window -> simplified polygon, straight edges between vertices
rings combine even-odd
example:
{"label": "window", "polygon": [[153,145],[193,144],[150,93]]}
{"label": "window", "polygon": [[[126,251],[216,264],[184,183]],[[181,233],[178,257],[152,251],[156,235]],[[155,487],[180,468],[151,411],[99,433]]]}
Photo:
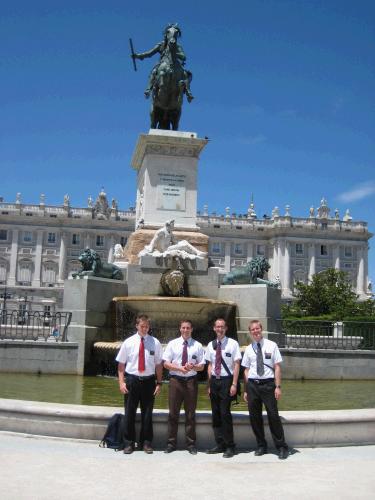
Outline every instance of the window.
{"label": "window", "polygon": [[234,249],[234,253],[237,255],[242,255],[243,253],[243,245],[241,244],[235,244]]}
{"label": "window", "polygon": [[328,228],[328,224],[324,222],[325,223],[321,223],[321,228],[322,230],[326,230]]}
{"label": "window", "polygon": [[43,270],[43,282],[46,283],[55,283],[56,281],[56,268],[55,264],[51,263],[46,263]]}
{"label": "window", "polygon": [[7,230],[5,230],[1,229],[0,232],[0,240],[7,240]]}
{"label": "window", "polygon": [[0,263],[0,282],[6,282],[7,276],[7,267],[6,263]]}
{"label": "window", "polygon": [[56,242],[56,233],[49,232],[48,234],[47,241],[50,244],[55,244]]}
{"label": "window", "polygon": [[21,262],[19,265],[18,281],[24,283],[30,283],[31,281],[31,263],[29,262]]}
{"label": "window", "polygon": [[265,255],[265,245],[257,245],[257,254],[258,256],[262,256]]}
{"label": "window", "polygon": [[97,235],[96,238],[96,245],[97,247],[101,247],[104,246],[104,236],[100,235]]}
{"label": "window", "polygon": [[295,246],[295,250],[296,254],[303,255],[303,244],[299,243],[298,242]]}
{"label": "window", "polygon": [[350,269],[352,268],[352,264],[350,263],[345,262],[343,266],[345,269]]}
{"label": "window", "polygon": [[345,247],[344,249],[344,253],[345,257],[352,257],[353,253],[352,251],[352,247]]}
{"label": "window", "polygon": [[79,245],[80,243],[80,235],[78,234],[72,234],[72,244],[75,245]]}
{"label": "window", "polygon": [[32,232],[28,231],[24,231],[23,236],[23,242],[31,242],[32,240]]}
{"label": "window", "polygon": [[323,256],[327,256],[328,254],[328,250],[327,245],[321,245],[320,248],[320,255]]}
{"label": "window", "polygon": [[212,253],[215,254],[220,254],[221,252],[221,246],[219,242],[216,242],[212,243]]}
{"label": "window", "polygon": [[19,315],[22,317],[24,317],[27,310],[27,304],[24,302],[20,303],[19,304]]}

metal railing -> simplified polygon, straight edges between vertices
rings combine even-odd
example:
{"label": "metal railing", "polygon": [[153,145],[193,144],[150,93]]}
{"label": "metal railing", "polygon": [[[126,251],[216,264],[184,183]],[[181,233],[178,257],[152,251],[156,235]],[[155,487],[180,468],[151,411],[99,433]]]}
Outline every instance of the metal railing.
{"label": "metal railing", "polygon": [[30,312],[28,311],[23,312],[12,310],[2,310],[0,313],[0,340],[31,340],[35,341],[42,340],[47,341],[68,342],[67,332],[72,316],[72,312],[65,312],[47,313],[35,311]]}
{"label": "metal railing", "polygon": [[375,322],[351,321],[339,322],[311,320],[289,320],[285,319],[281,321],[281,328],[282,332],[285,336],[285,347],[292,348],[331,349],[358,350],[358,349],[371,350],[375,350]]}

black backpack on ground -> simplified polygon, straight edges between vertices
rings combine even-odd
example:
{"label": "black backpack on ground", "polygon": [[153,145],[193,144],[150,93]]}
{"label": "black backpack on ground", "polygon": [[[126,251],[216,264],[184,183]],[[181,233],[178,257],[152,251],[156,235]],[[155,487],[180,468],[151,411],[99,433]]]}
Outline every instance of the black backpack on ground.
{"label": "black backpack on ground", "polygon": [[105,447],[117,450],[123,450],[125,446],[124,439],[124,426],[125,418],[123,414],[117,413],[110,418],[108,423],[107,428],[103,437],[99,445],[101,447]]}

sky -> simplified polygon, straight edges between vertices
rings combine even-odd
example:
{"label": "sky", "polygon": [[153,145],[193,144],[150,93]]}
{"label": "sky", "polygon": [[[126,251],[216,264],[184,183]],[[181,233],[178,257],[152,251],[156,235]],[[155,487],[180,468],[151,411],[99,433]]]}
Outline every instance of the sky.
{"label": "sky", "polygon": [[[23,203],[38,203],[40,194],[45,193],[47,204],[62,204],[64,195],[69,194],[72,206],[86,206],[89,194],[95,199],[103,185],[109,199],[115,198],[123,210],[135,204],[136,176],[130,162],[139,134],[149,132],[149,102],[142,96],[149,74],[158,57],[137,61],[138,71],[134,71],[129,52],[129,36],[137,52],[148,50],[161,40],[164,27],[170,22],[178,22],[182,32],[181,44],[187,57],[186,67],[194,73],[191,88],[195,98],[191,104],[184,103],[179,130],[197,132],[200,137],[208,136],[210,141],[200,158],[198,181],[198,208],[208,205],[209,212],[225,213],[226,206],[233,213],[245,213],[253,196],[257,216],[271,213],[273,206],[279,206],[281,215],[289,204],[291,216],[308,217],[310,206],[317,207],[324,196],[333,212],[337,208],[342,218],[348,207],[353,219],[368,222],[370,231],[375,232],[375,92],[375,2],[367,0],[260,0],[167,2],[115,0],[6,0],[2,2],[0,22],[0,196],[11,203],[20,191]],[[369,250],[369,276],[375,282],[375,251]]]}

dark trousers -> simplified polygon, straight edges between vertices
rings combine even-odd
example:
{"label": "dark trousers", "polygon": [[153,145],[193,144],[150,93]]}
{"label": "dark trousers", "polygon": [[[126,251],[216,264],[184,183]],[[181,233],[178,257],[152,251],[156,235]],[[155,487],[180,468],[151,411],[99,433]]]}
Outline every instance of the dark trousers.
{"label": "dark trousers", "polygon": [[255,435],[258,447],[267,447],[267,443],[265,438],[264,427],[262,412],[262,404],[264,404],[267,413],[270,430],[276,448],[287,447],[285,440],[283,428],[280,417],[278,412],[277,401],[274,394],[275,388],[275,384],[273,380],[258,385],[256,382],[249,380],[246,387],[248,399],[248,407],[250,418],[251,427]]}
{"label": "dark trousers", "polygon": [[185,428],[186,444],[187,446],[194,445],[196,440],[196,424],[195,419],[198,391],[197,377],[187,378],[183,380],[179,378],[175,378],[171,376],[169,384],[169,406],[168,429],[168,443],[174,447],[176,447],[178,430],[179,416],[182,403],[184,404],[185,416]]}
{"label": "dark trousers", "polygon": [[153,439],[153,429],[152,416],[154,401],[154,393],[156,385],[154,377],[141,380],[138,377],[126,374],[126,383],[128,391],[124,398],[125,415],[124,436],[126,446],[135,444],[136,438],[135,426],[137,408],[140,404],[141,414],[141,428],[140,432],[139,445],[142,446],[146,443],[150,444]]}
{"label": "dark trousers", "polygon": [[232,417],[230,409],[232,400],[229,392],[232,383],[232,379],[231,377],[220,379],[214,379],[213,376],[210,380],[210,396],[212,412],[212,422],[215,438],[217,445],[226,448],[235,446],[234,442]]}

